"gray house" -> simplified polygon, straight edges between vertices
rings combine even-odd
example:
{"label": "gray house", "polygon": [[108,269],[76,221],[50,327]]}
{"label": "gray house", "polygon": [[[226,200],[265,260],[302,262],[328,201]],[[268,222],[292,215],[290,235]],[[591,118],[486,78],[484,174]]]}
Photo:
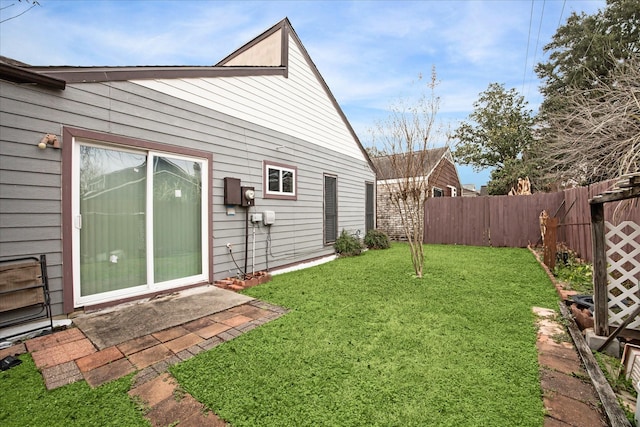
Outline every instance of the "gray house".
{"label": "gray house", "polygon": [[375,170],[346,118],[288,20],[283,20],[214,66],[119,67],[30,66],[4,57],[0,62],[0,259],[47,254],[54,316],[83,308],[97,307],[208,283],[244,272],[279,268],[333,255],[333,244],[340,230],[363,234],[375,224]]}

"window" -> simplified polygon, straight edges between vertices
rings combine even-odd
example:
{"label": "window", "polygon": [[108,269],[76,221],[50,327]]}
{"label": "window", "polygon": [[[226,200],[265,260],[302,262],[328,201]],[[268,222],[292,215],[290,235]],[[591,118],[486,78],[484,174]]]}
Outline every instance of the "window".
{"label": "window", "polygon": [[446,186],[450,189],[451,195],[451,197],[457,197],[457,187],[449,185]]}
{"label": "window", "polygon": [[335,176],[325,175],[324,178],[324,243],[325,245],[333,243],[336,241],[338,231],[337,214],[337,179]]}
{"label": "window", "polygon": [[271,162],[263,162],[264,176],[264,182],[263,180],[264,190],[264,198],[297,200],[297,167]]}
{"label": "window", "polygon": [[432,190],[432,196],[435,197],[444,197],[444,191],[441,189],[437,187],[433,187]]}

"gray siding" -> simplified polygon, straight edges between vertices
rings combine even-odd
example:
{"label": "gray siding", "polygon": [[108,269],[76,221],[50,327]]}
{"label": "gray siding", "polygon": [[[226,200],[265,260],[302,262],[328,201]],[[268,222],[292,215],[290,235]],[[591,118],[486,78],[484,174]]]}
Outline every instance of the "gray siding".
{"label": "gray siding", "polygon": [[[365,230],[365,181],[374,181],[375,177],[368,164],[293,137],[127,82],[71,84],[63,92],[1,81],[0,86],[0,242],[0,258],[7,258],[45,253],[48,258],[54,314],[62,314],[62,240],[72,236],[62,236],[61,175],[62,151],[70,148],[70,141],[62,141],[62,149],[38,150],[37,144],[45,133],[55,133],[60,138],[63,125],[200,150],[213,153],[212,204],[214,277],[218,279],[228,276],[235,268],[225,245],[231,241],[238,265],[244,264],[244,208],[236,207],[236,216],[227,216],[223,200],[223,177],[240,178],[244,186],[254,186],[256,190],[256,205],[250,212],[276,211],[276,221],[271,230],[273,258],[268,259],[271,268],[333,253],[333,248],[323,246],[323,173],[333,174],[338,177],[338,227],[352,232]],[[264,159],[298,167],[298,197],[297,201],[262,199],[262,163]],[[257,271],[266,268],[265,249],[267,235],[265,226],[256,229],[255,259]],[[249,250],[249,267],[252,254]]]}

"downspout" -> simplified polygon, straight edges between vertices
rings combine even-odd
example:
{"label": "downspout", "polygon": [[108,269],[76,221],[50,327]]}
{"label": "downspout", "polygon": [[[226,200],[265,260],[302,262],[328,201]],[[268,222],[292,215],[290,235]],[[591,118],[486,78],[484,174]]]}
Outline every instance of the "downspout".
{"label": "downspout", "polygon": [[245,245],[244,264],[244,268],[245,280],[247,277],[248,254],[249,230],[248,232],[249,214],[249,208],[248,206],[245,210]]}

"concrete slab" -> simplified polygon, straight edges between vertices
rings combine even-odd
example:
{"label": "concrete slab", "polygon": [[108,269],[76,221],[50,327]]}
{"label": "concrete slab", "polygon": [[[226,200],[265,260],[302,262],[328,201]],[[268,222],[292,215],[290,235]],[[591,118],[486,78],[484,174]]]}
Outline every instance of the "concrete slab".
{"label": "concrete slab", "polygon": [[176,293],[135,304],[131,304],[106,311],[81,315],[72,320],[98,349],[104,349],[130,340],[161,331],[244,304],[254,299],[249,297],[212,286],[208,286],[199,289]]}
{"label": "concrete slab", "polygon": [[[597,350],[600,346],[604,344],[608,337],[596,335],[594,329],[584,329],[585,339],[589,348],[593,350]],[[603,352],[613,357],[620,358],[621,354],[620,342],[615,338],[604,350]]]}

